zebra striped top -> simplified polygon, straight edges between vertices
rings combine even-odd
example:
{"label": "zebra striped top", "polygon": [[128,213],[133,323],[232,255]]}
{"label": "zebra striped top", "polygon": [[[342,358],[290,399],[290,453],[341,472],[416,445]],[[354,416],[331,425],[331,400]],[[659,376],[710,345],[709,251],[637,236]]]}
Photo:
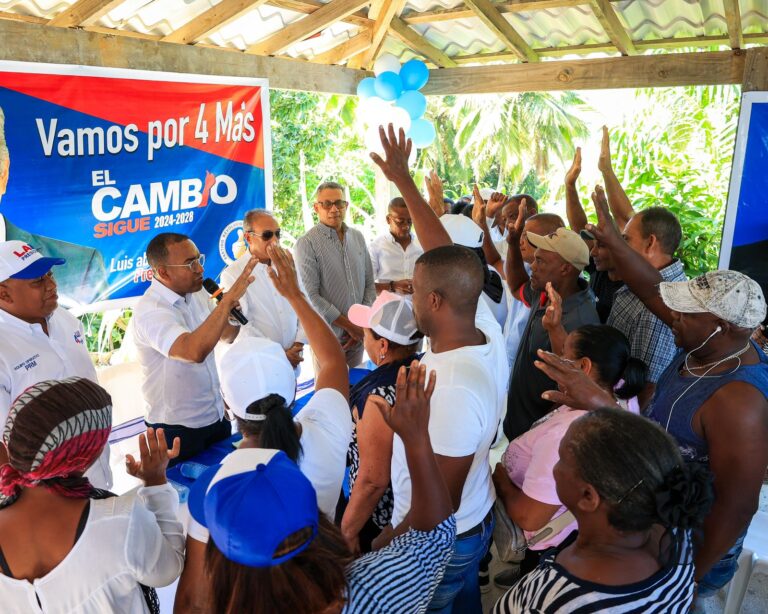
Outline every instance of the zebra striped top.
{"label": "zebra striped top", "polygon": [[445,568],[453,553],[456,531],[455,517],[451,516],[428,532],[412,530],[394,539],[386,548],[367,554],[347,566],[348,598],[343,614],[377,613],[408,614],[425,612],[444,574]]}
{"label": "zebra striped top", "polygon": [[629,613],[658,614],[687,614],[692,603],[694,591],[694,570],[689,534],[683,539],[679,558],[644,581],[622,586],[607,586],[579,579],[571,574],[555,561],[557,554],[575,540],[577,533],[575,532],[557,548],[553,548],[543,555],[538,567],[523,578],[504,595],[500,598],[493,610],[494,614],[515,614],[524,612],[530,614],[604,613],[619,614]]}

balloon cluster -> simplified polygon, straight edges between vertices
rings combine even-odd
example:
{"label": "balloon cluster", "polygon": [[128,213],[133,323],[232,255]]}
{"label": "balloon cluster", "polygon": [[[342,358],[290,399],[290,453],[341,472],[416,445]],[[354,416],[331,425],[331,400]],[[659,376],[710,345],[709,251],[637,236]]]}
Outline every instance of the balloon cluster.
{"label": "balloon cluster", "polygon": [[366,147],[371,151],[381,151],[381,146],[378,128],[382,125],[386,126],[391,123],[396,131],[401,127],[417,149],[427,147],[436,139],[436,132],[433,124],[423,117],[427,106],[426,98],[419,90],[424,87],[429,78],[428,68],[422,60],[412,59],[402,65],[396,57],[386,52],[378,57],[374,65],[374,77],[365,78],[358,84],[357,93],[361,101],[360,106],[362,120],[367,127],[365,137]]}

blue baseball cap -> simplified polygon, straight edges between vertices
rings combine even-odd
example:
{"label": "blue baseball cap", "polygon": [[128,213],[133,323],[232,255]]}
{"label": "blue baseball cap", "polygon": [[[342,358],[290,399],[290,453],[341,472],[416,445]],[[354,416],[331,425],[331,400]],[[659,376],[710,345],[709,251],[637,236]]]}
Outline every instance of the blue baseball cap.
{"label": "blue baseball cap", "polygon": [[13,240],[0,242],[0,282],[10,279],[37,279],[47,274],[53,266],[65,264],[65,260],[61,258],[44,257],[39,250],[22,241]]}
{"label": "blue baseball cap", "polygon": [[[305,550],[318,533],[319,517],[316,493],[311,483],[301,472],[297,465],[282,451],[256,448],[235,450],[219,464],[211,467],[198,478],[190,491],[188,503],[190,513],[194,520],[207,528],[216,546],[228,560],[250,567],[268,567],[281,564]],[[294,549],[280,556],[275,556],[278,546],[290,536],[306,528],[311,528],[311,535]]]}

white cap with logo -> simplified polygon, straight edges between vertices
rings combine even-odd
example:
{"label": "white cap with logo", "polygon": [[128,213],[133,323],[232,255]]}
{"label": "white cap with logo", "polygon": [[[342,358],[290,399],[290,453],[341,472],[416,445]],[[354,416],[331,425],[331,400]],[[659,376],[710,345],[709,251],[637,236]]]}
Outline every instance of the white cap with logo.
{"label": "white cap with logo", "polygon": [[359,304],[351,306],[348,313],[348,317],[351,322],[359,327],[372,329],[380,336],[390,341],[406,346],[418,342],[419,336],[411,302],[407,297],[386,291],[383,291],[370,307]]}
{"label": "white cap with logo", "polygon": [[53,266],[65,264],[65,260],[61,258],[44,257],[39,250],[22,241],[14,240],[0,242],[0,282],[10,279],[37,279],[48,273]]}

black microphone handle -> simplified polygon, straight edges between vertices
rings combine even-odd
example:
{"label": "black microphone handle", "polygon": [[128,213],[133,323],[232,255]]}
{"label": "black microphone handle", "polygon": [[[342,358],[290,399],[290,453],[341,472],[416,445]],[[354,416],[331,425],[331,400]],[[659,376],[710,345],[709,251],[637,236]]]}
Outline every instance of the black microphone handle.
{"label": "black microphone handle", "polygon": [[234,317],[240,324],[245,325],[249,322],[240,309],[235,307],[230,310],[230,315]]}
{"label": "black microphone handle", "polygon": [[[217,303],[221,301],[223,297],[223,295],[218,285],[214,280],[208,278],[203,281],[203,286],[208,293],[212,296]],[[240,309],[235,307],[230,310],[230,315],[236,319],[241,325],[245,325],[249,322]]]}

